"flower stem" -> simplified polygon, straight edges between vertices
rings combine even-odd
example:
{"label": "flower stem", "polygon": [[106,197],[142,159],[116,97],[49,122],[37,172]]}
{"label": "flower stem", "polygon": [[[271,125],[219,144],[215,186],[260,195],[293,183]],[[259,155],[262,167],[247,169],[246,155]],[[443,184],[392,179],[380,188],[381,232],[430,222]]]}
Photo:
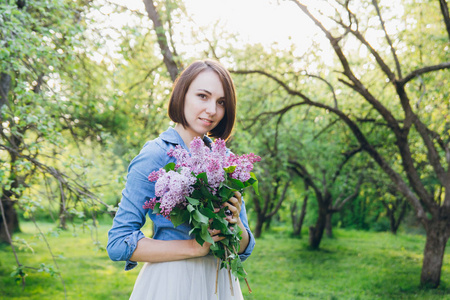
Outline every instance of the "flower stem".
{"label": "flower stem", "polygon": [[218,282],[219,271],[220,265],[220,258],[217,258],[217,265],[216,274],[215,289],[215,293],[217,296]]}
{"label": "flower stem", "polygon": [[229,280],[230,285],[231,295],[234,296],[233,284],[231,274],[230,265],[229,252],[231,255],[231,251],[225,246],[224,245],[226,259],[228,263],[227,264],[227,268]]}
{"label": "flower stem", "polygon": [[[244,279],[248,288],[250,294],[251,292],[252,294],[252,291],[248,282],[247,278],[245,276]],[[232,246],[235,253],[236,254],[238,254],[235,247],[234,246],[233,244]],[[243,270],[245,274],[246,276],[247,274],[247,273],[244,268]]]}

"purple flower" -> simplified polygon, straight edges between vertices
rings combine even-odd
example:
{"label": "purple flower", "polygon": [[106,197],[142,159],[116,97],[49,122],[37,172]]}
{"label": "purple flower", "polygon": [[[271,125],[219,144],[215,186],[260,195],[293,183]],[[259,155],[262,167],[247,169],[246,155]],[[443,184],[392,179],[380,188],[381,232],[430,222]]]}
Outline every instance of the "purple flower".
{"label": "purple flower", "polygon": [[148,180],[154,182],[152,181],[157,181],[159,177],[163,176],[166,172],[164,169],[161,169],[157,171],[153,171],[153,172],[149,174],[148,179]]}
{"label": "purple flower", "polygon": [[194,185],[197,180],[196,176],[201,173],[206,173],[208,183],[208,187],[212,194],[216,194],[220,184],[226,180],[226,173],[224,169],[230,166],[236,166],[234,171],[230,176],[243,182],[247,181],[250,177],[250,172],[253,168],[253,163],[261,160],[261,158],[252,153],[247,155],[237,156],[233,154],[227,155],[227,149],[224,140],[218,139],[211,145],[211,149],[206,146],[201,138],[197,137],[190,143],[190,152],[178,146],[168,152],[168,156],[176,158],[176,163],[175,170],[166,172],[163,168],[157,171],[153,171],[147,178],[151,181],[156,181],[155,188],[155,198],[151,199],[145,203],[143,207],[153,209],[156,203],[160,203],[160,213],[170,219],[170,214],[174,207],[186,205],[185,197],[191,195],[194,190]]}
{"label": "purple flower", "polygon": [[237,179],[243,182],[247,181],[251,176],[250,177],[250,172],[253,168],[253,164],[260,161],[261,159],[262,158],[252,153],[249,154],[240,156],[233,155],[235,154],[230,154],[228,161],[229,166],[236,166],[236,168],[232,174],[231,175],[232,178]]}
{"label": "purple flower", "polygon": [[174,171],[165,172],[162,176],[157,179],[155,186],[155,196],[160,199],[156,200],[156,202],[160,203],[160,213],[164,216],[168,218],[171,212],[176,206],[180,205],[185,206],[185,196],[189,196],[193,191],[193,186],[196,181],[196,177],[194,177],[188,168],[182,168],[180,172]]}

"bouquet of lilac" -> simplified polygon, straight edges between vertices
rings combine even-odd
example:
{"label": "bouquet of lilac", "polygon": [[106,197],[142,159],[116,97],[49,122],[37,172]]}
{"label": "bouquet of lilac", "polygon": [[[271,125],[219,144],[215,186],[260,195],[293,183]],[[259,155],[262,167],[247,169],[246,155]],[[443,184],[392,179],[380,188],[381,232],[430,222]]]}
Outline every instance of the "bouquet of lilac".
{"label": "bouquet of lilac", "polygon": [[[231,224],[225,219],[228,212],[224,204],[233,196],[235,191],[243,192],[244,188],[252,186],[258,195],[258,182],[255,176],[251,171],[254,163],[260,161],[260,157],[252,153],[240,156],[227,153],[225,141],[218,139],[208,148],[200,138],[195,138],[190,144],[190,153],[180,146],[169,151],[168,155],[176,158],[176,163],[169,163],[165,167],[151,173],[148,177],[150,181],[155,181],[155,197],[146,202],[143,207],[147,209],[152,209],[153,213],[160,214],[169,219],[175,227],[188,221],[192,228],[189,234],[194,234],[196,240],[201,246],[205,241],[213,244],[210,248],[213,255],[218,258],[217,273],[220,268],[227,268],[230,282],[231,278],[230,272],[237,277],[245,279],[250,292],[245,272],[238,254],[240,246],[239,242],[242,238],[240,227],[235,224]],[[207,229],[215,229],[220,230],[225,239],[214,243]],[[216,279],[216,293],[217,291],[217,277]],[[216,208],[221,210],[215,212]]]}

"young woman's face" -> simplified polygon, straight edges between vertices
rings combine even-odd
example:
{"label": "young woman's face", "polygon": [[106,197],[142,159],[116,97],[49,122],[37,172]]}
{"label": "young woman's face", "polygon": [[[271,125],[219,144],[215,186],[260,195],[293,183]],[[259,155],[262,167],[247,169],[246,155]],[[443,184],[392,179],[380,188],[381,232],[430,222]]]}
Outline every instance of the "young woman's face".
{"label": "young woman's face", "polygon": [[188,125],[187,129],[192,137],[198,136],[202,136],[216,127],[225,115],[225,100],[223,87],[219,77],[213,70],[209,70],[207,69],[198,74],[196,78],[191,83],[185,96],[184,113]]}

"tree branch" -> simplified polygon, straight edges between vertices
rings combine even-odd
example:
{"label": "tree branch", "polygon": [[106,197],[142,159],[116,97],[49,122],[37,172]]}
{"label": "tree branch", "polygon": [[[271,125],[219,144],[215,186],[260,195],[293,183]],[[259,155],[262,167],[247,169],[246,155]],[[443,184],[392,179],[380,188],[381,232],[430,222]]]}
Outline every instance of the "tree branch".
{"label": "tree branch", "polygon": [[[335,108],[312,100],[302,93],[291,89],[279,79],[272,75],[261,71],[239,71],[239,74],[245,74],[256,73],[264,75],[276,81],[290,94],[300,96],[304,101],[297,104],[305,104],[320,108],[327,109],[337,115],[349,127],[360,144],[362,149],[368,153],[380,166],[393,181],[397,187],[411,202],[416,209],[419,218],[426,218],[425,212],[419,199],[414,194],[398,173],[394,171],[378,152],[369,142],[356,123],[351,120],[345,113]],[[426,204],[432,207],[433,201],[423,185],[412,163],[411,168],[405,170],[411,182],[414,189],[421,198],[428,203]],[[306,169],[300,170],[296,168],[292,168],[296,173],[304,179]],[[315,186],[312,181],[308,183],[314,188]],[[316,186],[316,190],[320,195],[320,192]],[[280,112],[285,110],[281,109]]]}
{"label": "tree branch", "polygon": [[415,70],[402,79],[397,80],[397,84],[403,86],[408,82],[416,77],[429,72],[446,69],[450,69],[450,62],[447,62],[436,65],[428,66],[418,69]]}
{"label": "tree branch", "polygon": [[450,40],[450,17],[449,12],[448,5],[446,0],[439,0],[441,12],[443,17],[447,32],[449,37],[449,42]]}
{"label": "tree branch", "polygon": [[323,200],[323,196],[324,196],[312,179],[313,178],[302,164],[297,161],[293,160],[289,160],[289,164],[292,164],[291,169],[299,176],[304,180],[305,184],[306,184],[313,189],[316,195],[317,199],[317,201],[321,203]]}
{"label": "tree branch", "polygon": [[393,48],[393,44],[386,30],[385,24],[380,11],[378,4],[378,0],[372,0],[373,5],[374,5],[381,24],[383,30],[387,41],[388,43],[395,62],[397,70],[398,76],[400,78],[402,78],[402,76],[400,64],[394,47]]}
{"label": "tree branch", "polygon": [[276,206],[275,207],[267,216],[269,218],[273,217],[277,212],[281,206],[281,205],[285,198],[287,190],[289,186],[290,182],[290,180],[288,180],[285,184],[283,191]]}
{"label": "tree branch", "polygon": [[177,64],[175,63],[173,54],[168,45],[166,34],[159,15],[154,4],[153,0],[144,0],[145,7],[149,17],[153,21],[155,31],[156,31],[158,43],[160,47],[161,52],[163,56],[163,59],[171,78],[174,82],[179,72]]}
{"label": "tree branch", "polygon": [[350,201],[351,201],[357,197],[359,193],[360,187],[362,183],[363,178],[359,176],[358,180],[357,184],[356,184],[354,192],[346,198],[340,202],[336,201],[336,202],[332,209],[336,212],[341,210],[344,205]]}
{"label": "tree branch", "polygon": [[381,115],[390,125],[393,129],[396,134],[400,135],[401,131],[398,124],[396,120],[390,111],[370,93],[362,83],[356,77],[351,70],[350,65],[342,49],[339,45],[340,39],[333,36],[323,25],[317,18],[313,16],[306,6],[307,5],[302,4],[297,0],[292,0],[321,30],[329,41],[339,60],[344,70],[343,73],[352,83],[350,86],[352,88],[367,100]]}

